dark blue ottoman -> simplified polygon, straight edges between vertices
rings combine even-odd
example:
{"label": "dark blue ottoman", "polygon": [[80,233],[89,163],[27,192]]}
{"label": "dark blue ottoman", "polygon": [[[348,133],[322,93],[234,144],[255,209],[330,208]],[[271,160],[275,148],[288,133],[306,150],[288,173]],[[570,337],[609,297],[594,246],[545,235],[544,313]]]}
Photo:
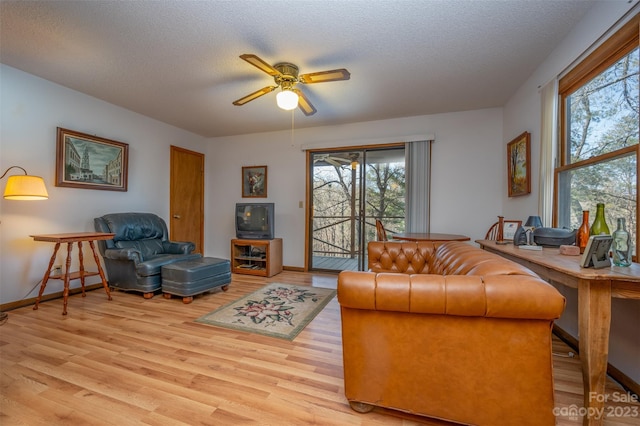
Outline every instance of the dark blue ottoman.
{"label": "dark blue ottoman", "polygon": [[204,257],[200,258],[174,263],[162,267],[162,291],[165,298],[169,299],[174,295],[181,296],[184,304],[189,303],[193,300],[193,296],[210,291],[215,288],[221,287],[223,291],[226,291],[231,280],[230,261],[225,259]]}

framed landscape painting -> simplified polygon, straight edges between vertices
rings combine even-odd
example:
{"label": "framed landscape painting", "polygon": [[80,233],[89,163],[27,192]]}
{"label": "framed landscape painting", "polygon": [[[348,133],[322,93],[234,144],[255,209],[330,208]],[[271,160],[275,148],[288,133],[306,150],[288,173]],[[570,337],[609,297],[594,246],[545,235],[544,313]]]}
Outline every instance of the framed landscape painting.
{"label": "framed landscape painting", "polygon": [[528,194],[531,192],[530,171],[530,133],[524,132],[513,140],[507,144],[508,187],[508,197],[514,197]]}
{"label": "framed landscape painting", "polygon": [[120,191],[127,191],[128,179],[128,144],[61,128],[57,128],[56,186],[89,189]]}

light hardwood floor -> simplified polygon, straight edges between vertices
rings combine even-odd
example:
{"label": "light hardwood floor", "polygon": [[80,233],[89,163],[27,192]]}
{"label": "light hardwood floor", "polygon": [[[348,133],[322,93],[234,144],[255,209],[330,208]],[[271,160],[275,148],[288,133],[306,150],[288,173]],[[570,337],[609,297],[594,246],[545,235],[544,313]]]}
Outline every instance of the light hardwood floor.
{"label": "light hardwood floor", "polygon": [[[0,327],[1,390],[0,421],[1,426],[18,425],[306,425],[446,425],[450,423],[382,409],[364,415],[352,411],[344,397],[339,306],[335,298],[292,342],[204,325],[193,320],[270,282],[277,282],[335,288],[337,276],[286,271],[269,279],[235,275],[227,292],[217,291],[196,298],[187,306],[178,298],[167,300],[158,295],[148,300],[136,294],[113,292],[113,300],[108,302],[102,289],[69,297],[68,316],[62,317],[62,299],[47,301],[35,312],[31,306],[10,311],[8,321]],[[554,364],[556,407],[582,406],[582,383],[579,358],[555,357]],[[639,416],[623,417],[624,412],[637,413],[638,404],[618,403],[609,412],[619,415],[607,417],[606,425],[639,425]],[[582,419],[560,416],[557,425],[580,425]],[[623,390],[610,380],[606,392],[622,396]],[[567,353],[570,349],[556,338],[553,351]]]}

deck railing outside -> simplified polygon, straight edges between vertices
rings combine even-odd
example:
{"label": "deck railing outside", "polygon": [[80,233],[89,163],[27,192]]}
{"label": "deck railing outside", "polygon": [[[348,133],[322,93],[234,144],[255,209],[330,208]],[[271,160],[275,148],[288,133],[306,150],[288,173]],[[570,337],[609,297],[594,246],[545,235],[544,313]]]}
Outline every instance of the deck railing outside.
{"label": "deck railing outside", "polygon": [[[354,258],[358,256],[360,252],[359,239],[357,238],[358,232],[351,232],[353,226],[359,226],[359,220],[349,216],[314,216],[314,222],[312,256]],[[395,233],[404,231],[405,218],[400,216],[381,218],[389,237]],[[375,220],[379,218],[368,216],[364,218],[365,230],[365,242],[376,240],[376,235]],[[321,223],[315,227],[316,222]]]}

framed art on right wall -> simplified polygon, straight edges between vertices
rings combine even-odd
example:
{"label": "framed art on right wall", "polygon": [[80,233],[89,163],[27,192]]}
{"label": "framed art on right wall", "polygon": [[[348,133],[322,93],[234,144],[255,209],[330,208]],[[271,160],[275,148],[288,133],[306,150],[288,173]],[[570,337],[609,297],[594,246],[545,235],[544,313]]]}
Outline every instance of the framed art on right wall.
{"label": "framed art on right wall", "polygon": [[514,197],[528,194],[531,192],[530,171],[530,132],[524,132],[507,144],[507,150],[508,186],[508,197]]}

